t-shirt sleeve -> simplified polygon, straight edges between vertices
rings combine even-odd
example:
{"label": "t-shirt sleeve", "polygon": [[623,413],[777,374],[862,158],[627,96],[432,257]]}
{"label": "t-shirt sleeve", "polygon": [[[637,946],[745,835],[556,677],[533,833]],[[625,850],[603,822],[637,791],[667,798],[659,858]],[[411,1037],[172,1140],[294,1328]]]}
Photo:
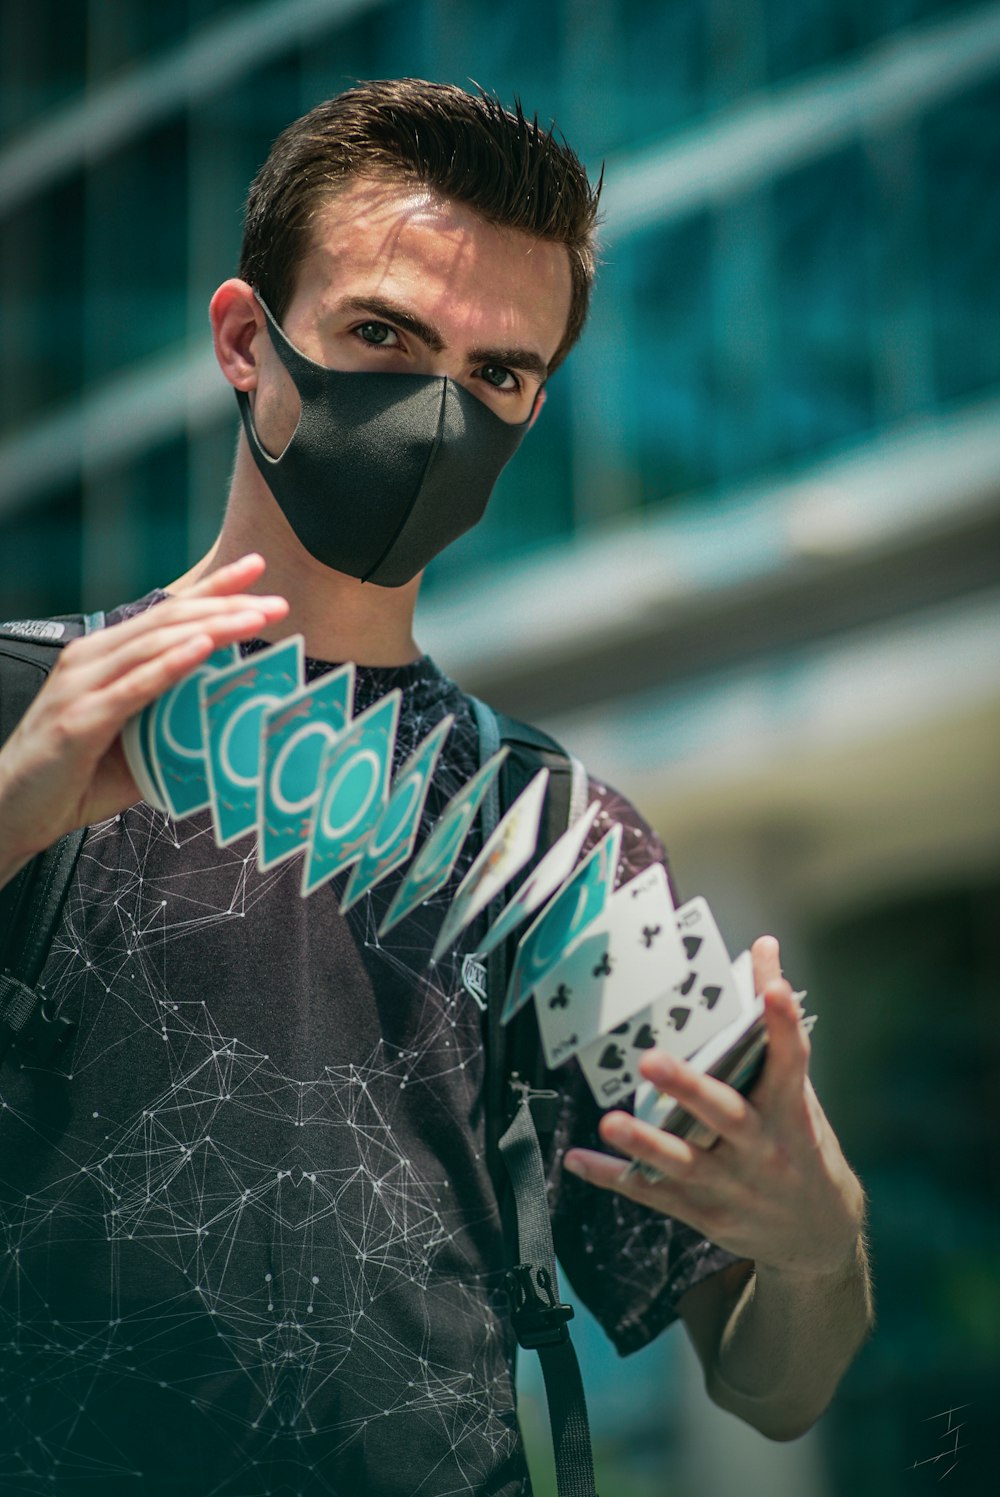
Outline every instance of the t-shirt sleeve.
{"label": "t-shirt sleeve", "polygon": [[[678,1316],[678,1301],[691,1286],[739,1259],[736,1255],[708,1241],[694,1228],[616,1194],[597,1189],[562,1169],[562,1157],[573,1145],[608,1151],[596,1132],[601,1113],[574,1058],[556,1072],[563,1101],[548,1178],[553,1236],[558,1259],[576,1294],[600,1322],[622,1356],[643,1347]],[[664,844],[625,797],[602,783],[590,780],[590,799],[600,799],[601,808],[587,844],[593,846],[618,821],[623,831],[618,886],[649,865],[660,861],[669,872]]]}

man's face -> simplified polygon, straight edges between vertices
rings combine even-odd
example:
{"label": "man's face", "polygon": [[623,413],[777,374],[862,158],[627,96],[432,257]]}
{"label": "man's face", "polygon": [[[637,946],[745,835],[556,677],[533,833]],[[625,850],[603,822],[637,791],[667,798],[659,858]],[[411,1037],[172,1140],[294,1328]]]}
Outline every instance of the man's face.
{"label": "man's face", "polygon": [[[505,421],[519,424],[531,415],[548,366],[562,339],[569,315],[571,280],[566,247],[484,223],[466,206],[447,201],[425,188],[356,180],[316,213],[312,242],[281,324],[292,343],[316,362],[339,370],[447,375],[465,387]],[[253,414],[262,443],[277,456],[290,439],[299,416],[298,394],[261,328],[254,346],[260,372]]]}

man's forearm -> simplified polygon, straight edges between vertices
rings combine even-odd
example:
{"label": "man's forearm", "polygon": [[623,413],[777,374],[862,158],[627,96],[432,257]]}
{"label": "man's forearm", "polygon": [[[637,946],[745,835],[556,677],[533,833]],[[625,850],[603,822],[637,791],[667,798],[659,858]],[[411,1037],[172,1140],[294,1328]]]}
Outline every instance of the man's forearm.
{"label": "man's forearm", "polygon": [[855,1253],[839,1274],[806,1277],[762,1267],[749,1279],[724,1329],[714,1366],[710,1368],[705,1383],[714,1401],[772,1439],[789,1440],[803,1434],[826,1408],[843,1374],[873,1324],[872,1292],[863,1237],[859,1235]]}

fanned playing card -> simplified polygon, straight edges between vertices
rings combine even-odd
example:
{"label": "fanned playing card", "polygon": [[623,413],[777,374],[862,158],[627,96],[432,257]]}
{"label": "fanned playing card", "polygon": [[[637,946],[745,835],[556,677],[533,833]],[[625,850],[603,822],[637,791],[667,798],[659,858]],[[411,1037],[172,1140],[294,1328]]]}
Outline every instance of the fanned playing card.
{"label": "fanned playing card", "polygon": [[408,870],[378,930],[379,937],[383,936],[408,914],[439,890],[447,881],[477,812],[508,751],[504,746],[452,797],[435,827]]}
{"label": "fanned playing card", "polygon": [[644,1054],[661,1043],[662,1036],[667,1032],[669,999],[665,997],[642,1009],[578,1052],[577,1058],[595,1099],[603,1109],[618,1103],[643,1083],[638,1071],[639,1062]]}
{"label": "fanned playing card", "polygon": [[142,797],[148,804],[159,810],[168,810],[163,788],[159,781],[149,750],[151,708],[147,707],[129,719],[122,729],[121,740],[126,761]]}
{"label": "fanned playing card", "polygon": [[305,897],[355,861],[386,805],[401,695],[397,687],[356,718],[325,752],[320,772],[320,790],[316,799],[301,886],[301,894]]}
{"label": "fanned playing card", "polygon": [[480,956],[486,956],[525,919],[539,909],[571,874],[600,806],[600,802],[595,800],[578,820],[570,826],[552,846],[525,880],[491,926],[477,951]]}
{"label": "fanned playing card", "polygon": [[340,911],[344,914],[371,888],[409,858],[414,846],[430,783],[442,745],[454,721],[453,715],[449,714],[440,721],[419,745],[395,778],[388,803],[369,835],[353,868]]}
{"label": "fanned playing card", "polygon": [[[689,1058],[689,1063],[700,1067],[705,1059],[718,1053],[720,1042],[724,1050],[731,1034],[738,1036],[747,1031],[746,1026],[753,1026],[761,1011],[755,991],[752,955],[749,950],[744,950],[731,963],[731,976],[738,998],[743,1025],[734,1017],[730,1027],[720,1040],[719,1035],[705,1044],[702,1050]],[[665,1104],[661,1105],[664,1097],[651,1082],[641,1080],[636,1090],[634,1109],[635,1115],[645,1121],[672,1116],[673,1099],[667,1098]],[[685,1118],[690,1116],[678,1106],[677,1113]],[[668,1131],[678,1131],[671,1126]]]}
{"label": "fanned playing card", "polygon": [[200,706],[203,714],[210,799],[216,842],[224,847],[257,826],[258,792],[261,764],[261,721],[266,710],[286,698],[301,685],[303,665],[303,636],[295,635],[209,676],[201,676],[198,682]]}
{"label": "fanned playing card", "polygon": [[548,768],[541,768],[498,823],[460,885],[447,912],[431,956],[431,965],[435,964],[458,936],[525,865],[535,850],[543,805],[549,778]]}
{"label": "fanned playing card", "polygon": [[311,830],[314,810],[320,789],[320,775],[324,754],[350,721],[353,708],[354,666],[349,663],[305,685],[264,713],[261,722],[261,769],[258,814],[258,867],[262,872],[297,854],[306,846]]}
{"label": "fanned playing card", "polygon": [[[606,1034],[642,1009],[669,998],[682,973],[684,963],[665,868],[655,863],[612,894],[601,914],[586,927],[559,962],[535,988],[535,1004],[546,1063],[551,1069]],[[668,1006],[659,1045],[678,1053]]]}
{"label": "fanned playing card", "polygon": [[[763,1068],[767,1042],[767,1031],[760,1001],[760,1012],[753,1017],[744,1016],[717,1034],[689,1062],[698,1069],[746,1094],[752,1089]],[[714,1130],[670,1097],[653,1089],[648,1093],[644,1092],[641,1101],[637,1094],[636,1116],[678,1136],[699,1147],[710,1148],[718,1136]],[[650,1164],[633,1160],[626,1173],[640,1174],[651,1183],[657,1183],[664,1176]]]}
{"label": "fanned playing card", "polygon": [[698,895],[676,910],[676,922],[685,959],[685,971],[672,992],[671,1013],[679,1047],[671,1047],[671,1053],[684,1059],[741,1014],[742,1006],[739,992],[734,982],[730,957],[706,900]]}
{"label": "fanned playing card", "polygon": [[614,886],[621,844],[622,828],[616,823],[551,898],[519,941],[509,981],[501,1023],[508,1022],[562,958],[568,947],[584,928],[601,913]]}
{"label": "fanned playing card", "polygon": [[673,987],[633,1021],[625,1022],[579,1051],[578,1058],[596,1101],[602,1106],[613,1105],[642,1083],[637,1068],[643,1050],[655,1046],[685,1060],[715,1034],[742,1015],[744,1005],[725,946],[705,899],[697,896],[673,913],[682,953],[682,969]]}
{"label": "fanned playing card", "polygon": [[149,751],[171,815],[177,820],[208,807],[211,801],[208,778],[204,732],[204,720],[199,697],[200,682],[238,662],[240,658],[236,645],[227,645],[213,652],[203,663],[146,709],[149,714]]}

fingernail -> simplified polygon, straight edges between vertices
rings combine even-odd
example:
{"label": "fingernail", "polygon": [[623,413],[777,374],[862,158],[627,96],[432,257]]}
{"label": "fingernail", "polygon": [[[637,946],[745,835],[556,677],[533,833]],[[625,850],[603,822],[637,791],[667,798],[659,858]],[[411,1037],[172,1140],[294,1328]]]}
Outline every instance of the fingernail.
{"label": "fingernail", "polygon": [[563,1164],[565,1169],[576,1176],[583,1179],[587,1178],[586,1168],[580,1157],[570,1152],[564,1157]]}

